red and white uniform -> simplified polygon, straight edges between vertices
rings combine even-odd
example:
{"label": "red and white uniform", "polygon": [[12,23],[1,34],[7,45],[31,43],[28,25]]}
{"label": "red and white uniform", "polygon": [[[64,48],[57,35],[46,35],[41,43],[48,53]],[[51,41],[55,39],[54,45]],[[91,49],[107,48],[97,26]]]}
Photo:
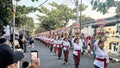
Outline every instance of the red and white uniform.
{"label": "red and white uniform", "polygon": [[54,45],[52,46],[56,47],[57,45],[57,39],[54,39],[53,43]]}
{"label": "red and white uniform", "polygon": [[[74,55],[77,57],[74,58],[74,57],[73,55],[74,60],[75,60],[75,68],[77,66],[78,68],[80,61],[80,55],[83,50],[82,47],[82,42],[79,42],[79,44],[75,43],[73,43],[74,51],[73,49],[73,54]],[[76,59],[78,60],[76,62],[75,58]]]}
{"label": "red and white uniform", "polygon": [[53,45],[54,49],[54,53],[56,54],[57,48],[57,39],[54,39]]}
{"label": "red and white uniform", "polygon": [[57,40],[57,47],[62,47],[63,45],[62,46],[63,41],[64,40],[61,39]]}
{"label": "red and white uniform", "polygon": [[109,57],[107,52],[104,48],[103,50],[101,49],[97,46],[96,45],[95,55],[96,53],[96,58],[94,62],[94,66],[95,65],[98,67],[102,68],[106,68],[106,63],[109,63]]}
{"label": "red and white uniform", "polygon": [[79,44],[73,43],[74,51],[73,49],[73,54],[77,56],[78,56],[78,52],[75,50],[79,50],[82,51],[83,50],[81,45]]}
{"label": "red and white uniform", "polygon": [[54,45],[52,44],[54,44],[54,39],[52,37],[50,40],[50,44]]}
{"label": "red and white uniform", "polygon": [[70,43],[67,41],[63,41],[63,47],[64,45],[63,50],[67,51],[65,50],[69,50],[70,46]]}
{"label": "red and white uniform", "polygon": [[62,46],[63,40],[62,39],[58,39],[57,42],[58,54],[59,59],[60,59],[62,52],[62,48],[63,44]]}

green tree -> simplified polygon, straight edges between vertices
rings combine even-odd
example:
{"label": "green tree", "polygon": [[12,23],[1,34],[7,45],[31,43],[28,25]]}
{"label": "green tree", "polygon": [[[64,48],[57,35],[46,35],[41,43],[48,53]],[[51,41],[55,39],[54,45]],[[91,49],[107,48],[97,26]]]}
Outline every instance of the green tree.
{"label": "green tree", "polygon": [[[72,19],[76,16],[74,16],[74,11],[66,5],[61,4],[60,5],[54,2],[50,3],[51,6],[55,8],[57,8],[55,10],[53,9],[53,11],[51,11],[51,15],[54,15],[55,14],[55,17],[57,17],[59,20],[64,21],[63,24],[65,26],[69,22],[70,19]],[[52,14],[52,13],[54,13]],[[55,13],[56,13],[56,14]]]}
{"label": "green tree", "polygon": [[66,5],[60,4],[60,5],[54,2],[53,2],[48,4],[50,4],[51,7],[52,5],[52,10],[51,11],[45,7],[43,6],[40,7],[41,12],[47,15],[45,16],[39,16],[39,21],[41,21],[40,27],[44,28],[46,30],[44,31],[51,30],[65,26],[68,22],[69,20],[75,17],[74,15],[74,11]]}
{"label": "green tree", "polygon": [[96,10],[103,13],[103,14],[107,13],[110,8],[113,7],[117,7],[116,12],[116,13],[120,13],[120,9],[119,11],[120,7],[120,1],[111,0],[107,0],[103,2],[102,2],[99,0],[92,0],[91,3],[92,6],[93,4],[93,10]]}
{"label": "green tree", "polygon": [[93,20],[91,17],[88,17],[84,15],[82,17],[82,23]]}
{"label": "green tree", "polygon": [[38,34],[45,31],[44,28],[37,27],[35,31],[35,34]]}
{"label": "green tree", "polygon": [[119,14],[120,12],[120,2],[117,1],[116,4],[117,9],[116,7],[116,13]]}
{"label": "green tree", "polygon": [[9,24],[9,20],[10,22],[12,18],[12,4],[11,0],[0,0],[0,23],[1,25],[5,25]]}
{"label": "green tree", "polygon": [[[75,13],[75,9],[72,9],[70,8],[66,5],[62,4],[58,4],[54,2],[48,4],[52,7],[50,11],[48,8],[47,8],[43,6],[40,7],[40,12],[44,13],[46,16],[39,16],[38,14],[39,19],[38,19],[41,23],[40,22],[40,27],[38,28],[43,28],[44,31],[53,30],[57,28],[60,28],[68,24],[68,23],[70,19],[75,20],[75,16],[76,18]],[[83,15],[82,21],[84,22],[92,19],[92,18],[84,16]],[[82,7],[83,7],[82,10],[83,12],[87,7],[89,7],[83,4]]]}
{"label": "green tree", "polygon": [[[12,5],[12,0],[0,0],[0,25],[8,25],[10,21],[12,21],[12,17],[13,17],[13,5]],[[29,12],[34,10],[35,12],[36,8],[33,9],[33,7],[25,8],[26,9],[26,11],[23,11],[23,12],[21,11],[22,14],[24,12],[24,13],[29,13]],[[16,2],[20,1],[20,0],[16,0]],[[34,2],[34,1],[38,1],[38,0],[32,0]],[[21,17],[17,17],[17,20]],[[25,7],[25,6],[22,6],[21,8]],[[17,10],[18,11],[18,9]],[[18,7],[17,7],[18,8]],[[21,9],[20,9],[21,10]],[[18,22],[18,21],[17,22]]]}
{"label": "green tree", "polygon": [[31,7],[27,7],[23,5],[23,6],[16,5],[18,6],[15,8],[17,8],[16,11],[17,11],[16,14],[16,21],[15,19],[16,23],[16,26],[19,27],[21,25],[26,25],[26,23],[34,23],[32,18],[28,17],[27,18],[27,14],[31,13],[29,12],[34,12],[38,9],[37,8]]}

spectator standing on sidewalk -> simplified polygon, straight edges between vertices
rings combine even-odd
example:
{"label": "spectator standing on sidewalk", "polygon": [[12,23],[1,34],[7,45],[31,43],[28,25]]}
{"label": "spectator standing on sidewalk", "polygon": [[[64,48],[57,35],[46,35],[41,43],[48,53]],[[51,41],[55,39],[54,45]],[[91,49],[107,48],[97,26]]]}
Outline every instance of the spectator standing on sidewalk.
{"label": "spectator standing on sidewalk", "polygon": [[29,47],[34,47],[34,43],[33,45],[34,41],[34,40],[32,36],[29,36],[28,39],[29,43]]}
{"label": "spectator standing on sidewalk", "polygon": [[39,68],[40,66],[40,60],[41,59],[37,58],[33,60],[32,59],[32,63],[27,62],[29,61],[24,61],[22,64],[22,68]]}
{"label": "spectator standing on sidewalk", "polygon": [[4,38],[8,40],[10,39],[10,29],[9,25],[5,26],[4,27],[4,32],[5,30]]}
{"label": "spectator standing on sidewalk", "polygon": [[1,24],[0,26],[0,44],[7,44],[11,47],[12,46],[9,40],[8,40],[3,37],[4,33],[5,35],[4,28]]}
{"label": "spectator standing on sidewalk", "polygon": [[18,41],[21,49],[24,50],[24,46],[23,35],[19,35],[19,37]]}
{"label": "spectator standing on sidewalk", "polygon": [[28,42],[25,37],[24,35],[23,39],[24,51],[25,52],[27,52],[27,42]]}
{"label": "spectator standing on sidewalk", "polygon": [[7,40],[4,38],[3,37],[4,33],[5,35],[4,28],[1,24],[0,26],[0,45],[2,43],[6,43]]}
{"label": "spectator standing on sidewalk", "polygon": [[28,68],[29,64],[29,62],[28,61],[24,61],[22,64],[22,68]]}
{"label": "spectator standing on sidewalk", "polygon": [[39,68],[40,66],[40,60],[41,59],[38,58],[34,59],[32,63],[28,68]]}

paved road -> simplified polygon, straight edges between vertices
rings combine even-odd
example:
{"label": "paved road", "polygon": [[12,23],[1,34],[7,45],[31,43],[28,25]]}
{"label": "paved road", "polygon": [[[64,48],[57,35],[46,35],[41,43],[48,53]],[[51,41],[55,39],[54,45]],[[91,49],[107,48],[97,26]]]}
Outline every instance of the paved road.
{"label": "paved road", "polygon": [[[74,64],[72,54],[72,52],[69,53],[69,65],[67,66],[63,64],[63,54],[61,60],[58,60],[57,56],[54,56],[54,53],[49,51],[48,47],[44,46],[43,44],[38,41],[35,41],[35,47],[33,48],[29,48],[28,46],[28,52],[26,53],[25,54],[24,60],[26,60],[30,62],[30,50],[34,50],[35,49],[39,51],[39,56],[41,60],[41,63],[40,68],[74,68]],[[92,56],[84,55],[85,56],[81,56],[80,68],[93,68],[93,64],[94,58],[93,60]],[[120,63],[110,63],[108,67],[109,68],[120,68]]]}

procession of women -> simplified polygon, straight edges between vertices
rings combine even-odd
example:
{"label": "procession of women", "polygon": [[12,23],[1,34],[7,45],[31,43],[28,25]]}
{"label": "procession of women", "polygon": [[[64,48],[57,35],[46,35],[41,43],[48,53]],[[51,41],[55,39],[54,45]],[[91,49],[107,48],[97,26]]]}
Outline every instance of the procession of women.
{"label": "procession of women", "polygon": [[104,37],[101,36],[103,35],[99,36],[101,35],[97,36],[89,36],[85,37],[83,33],[82,34],[78,33],[74,33],[76,34],[73,36],[71,36],[67,33],[53,32],[48,35],[44,35],[46,34],[38,36],[37,39],[38,40],[44,44],[44,45],[50,49],[50,52],[53,52],[54,56],[58,58],[58,60],[59,60],[63,59],[61,57],[62,54],[64,57],[63,65],[64,63],[67,67],[69,64],[69,59],[68,61],[69,55],[70,53],[71,55],[70,51],[72,51],[74,63],[74,67],[77,68],[81,67],[80,66],[80,63],[81,55],[87,54],[88,55],[93,55],[94,61],[93,63],[94,67],[95,68],[107,68],[107,67],[109,63],[109,57],[107,52],[105,48],[104,47],[104,41],[105,41]]}

